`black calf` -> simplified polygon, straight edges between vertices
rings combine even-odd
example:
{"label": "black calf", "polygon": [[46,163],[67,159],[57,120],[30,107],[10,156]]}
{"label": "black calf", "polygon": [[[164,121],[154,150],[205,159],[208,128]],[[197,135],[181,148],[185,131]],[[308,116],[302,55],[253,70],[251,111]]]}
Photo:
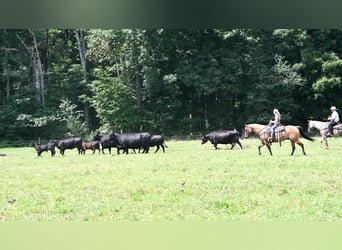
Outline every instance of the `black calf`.
{"label": "black calf", "polygon": [[41,156],[41,153],[45,151],[49,151],[50,149],[51,153],[51,157],[54,157],[55,155],[55,144],[51,142],[50,142],[46,144],[38,144],[34,142],[35,143],[31,143],[30,146],[34,147],[37,152],[38,156]]}

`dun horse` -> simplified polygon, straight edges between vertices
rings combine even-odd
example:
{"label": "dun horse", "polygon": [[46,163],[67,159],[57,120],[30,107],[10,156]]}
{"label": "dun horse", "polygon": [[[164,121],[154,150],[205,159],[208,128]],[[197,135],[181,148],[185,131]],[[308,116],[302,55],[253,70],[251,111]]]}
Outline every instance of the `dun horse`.
{"label": "dun horse", "polygon": [[[287,139],[291,140],[292,150],[291,155],[293,155],[295,148],[295,143],[301,146],[304,155],[306,155],[303,143],[299,139],[300,136],[308,140],[313,141],[314,139],[307,136],[304,132],[303,128],[299,126],[288,125],[286,126],[282,126],[277,129],[275,135],[276,135],[272,142],[280,142]],[[269,141],[269,126],[260,124],[246,124],[245,127],[245,138],[247,138],[249,134],[257,134],[261,140],[262,144],[258,146],[259,155],[261,155],[261,148],[266,145],[268,149],[271,156],[272,154],[271,145]]]}
{"label": "dun horse", "polygon": [[[328,147],[327,136],[328,130],[328,126],[329,122],[319,121],[313,120],[309,120],[308,123],[308,132],[312,131],[311,130],[311,129],[316,128],[320,133],[322,137],[321,143],[322,143],[324,148],[327,149]],[[333,132],[333,136],[338,136],[342,135],[342,124],[337,124],[339,125],[334,126]]]}

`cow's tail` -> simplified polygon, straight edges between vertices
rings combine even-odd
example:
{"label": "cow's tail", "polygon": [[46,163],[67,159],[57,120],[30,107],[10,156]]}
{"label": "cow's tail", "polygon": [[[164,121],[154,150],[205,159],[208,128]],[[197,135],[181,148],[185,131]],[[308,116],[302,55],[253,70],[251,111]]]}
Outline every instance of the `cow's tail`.
{"label": "cow's tail", "polygon": [[165,142],[165,140],[163,143],[164,147],[168,148],[168,147]]}
{"label": "cow's tail", "polygon": [[299,130],[301,136],[306,139],[310,141],[315,141],[313,140],[315,139],[310,137],[304,133],[304,129],[300,126],[296,126]]}

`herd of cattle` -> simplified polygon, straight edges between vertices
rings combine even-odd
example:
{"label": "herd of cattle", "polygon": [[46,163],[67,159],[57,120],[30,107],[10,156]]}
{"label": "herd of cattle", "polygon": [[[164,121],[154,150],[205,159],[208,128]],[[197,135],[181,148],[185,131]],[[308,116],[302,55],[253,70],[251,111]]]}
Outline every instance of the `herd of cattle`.
{"label": "herd of cattle", "polygon": [[[139,150],[143,150],[142,153],[148,153],[150,147],[156,147],[155,154],[161,147],[164,153],[166,146],[163,135],[152,135],[149,133],[145,132],[143,133],[126,133],[120,134],[114,133],[102,134],[98,133],[94,136],[92,141],[84,141],[78,137],[72,137],[59,140],[50,140],[50,142],[43,144],[31,143],[30,146],[34,147],[39,157],[44,152],[50,151],[53,158],[56,152],[55,147],[60,150],[61,155],[64,155],[66,149],[73,149],[77,148],[79,154],[85,154],[86,150],[92,150],[93,154],[98,150],[100,154],[100,148],[103,154],[105,149],[108,149],[109,153],[111,153],[111,148],[117,148],[117,154],[119,154],[121,150],[128,155],[128,149]],[[225,130],[218,130],[205,135],[202,138],[202,145],[208,141],[210,141],[217,150],[217,144],[232,144],[231,150],[237,143],[242,149],[242,145],[239,141],[239,132],[236,130],[231,131]]]}
{"label": "herd of cattle", "polygon": [[128,149],[139,149],[143,149],[143,153],[148,153],[150,147],[157,147],[155,154],[161,147],[164,153],[165,151],[165,147],[167,147],[164,140],[164,137],[160,135],[154,135],[152,136],[148,133],[130,133],[118,134],[114,133],[104,134],[97,133],[94,137],[92,141],[83,141],[80,137],[75,137],[67,138],[59,140],[52,140],[45,144],[31,143],[30,146],[34,147],[37,152],[38,156],[41,156],[42,152],[49,151],[51,152],[51,156],[55,156],[55,147],[59,149],[61,154],[64,155],[66,149],[73,149],[77,148],[79,154],[85,154],[86,150],[92,150],[93,154],[98,150],[100,154],[100,147],[104,155],[104,149],[108,149],[110,154],[112,146],[117,148],[117,153],[119,154],[121,149],[124,153],[128,154]]}

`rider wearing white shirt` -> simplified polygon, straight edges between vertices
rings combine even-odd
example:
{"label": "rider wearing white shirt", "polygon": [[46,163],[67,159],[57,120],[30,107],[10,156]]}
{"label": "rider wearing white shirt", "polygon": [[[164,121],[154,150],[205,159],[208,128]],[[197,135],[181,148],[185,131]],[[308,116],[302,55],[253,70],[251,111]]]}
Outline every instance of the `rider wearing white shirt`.
{"label": "rider wearing white shirt", "polygon": [[337,111],[335,110],[337,110],[336,106],[331,106],[330,110],[331,110],[332,113],[331,116],[328,117],[329,122],[330,121],[328,125],[328,131],[329,129],[327,136],[329,136],[329,137],[333,135],[333,125],[334,127],[337,123],[338,125],[339,119],[339,115]]}
{"label": "rider wearing white shirt", "polygon": [[270,123],[273,124],[271,128],[271,135],[269,139],[269,141],[271,144],[274,136],[275,130],[275,129],[280,126],[281,115],[279,111],[277,110],[279,109],[273,109],[274,119],[275,120],[271,120]]}

